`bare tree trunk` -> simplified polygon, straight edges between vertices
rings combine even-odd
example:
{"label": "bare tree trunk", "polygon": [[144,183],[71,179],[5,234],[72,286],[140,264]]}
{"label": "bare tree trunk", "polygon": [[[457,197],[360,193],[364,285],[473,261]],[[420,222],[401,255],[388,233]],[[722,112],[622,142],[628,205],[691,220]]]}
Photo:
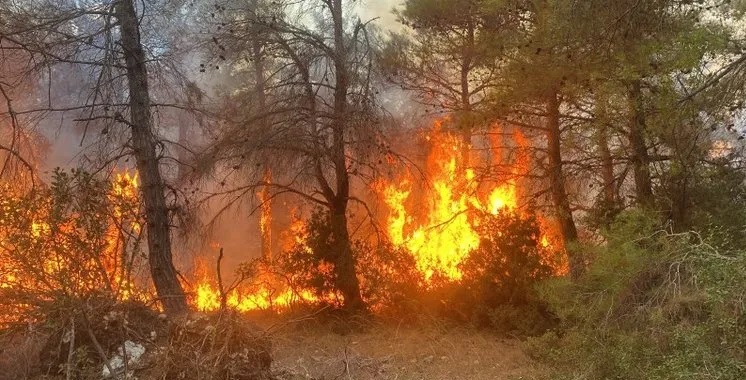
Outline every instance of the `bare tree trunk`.
{"label": "bare tree trunk", "polygon": [[601,162],[602,194],[600,209],[604,212],[601,221],[602,225],[608,227],[620,210],[617,181],[614,171],[614,162],[609,145],[609,141],[608,126],[604,125],[599,127],[596,138]]}
{"label": "bare tree trunk", "polygon": [[671,184],[670,188],[671,206],[670,216],[672,225],[674,231],[679,232],[688,231],[691,227],[691,220],[690,215],[691,205],[689,193],[689,173],[682,169],[678,169],[679,171],[674,174],[670,180]]}
{"label": "bare tree trunk", "polygon": [[359,283],[356,274],[356,260],[352,251],[348,229],[346,212],[350,193],[349,174],[347,168],[347,159],[345,149],[345,133],[349,84],[349,74],[347,66],[347,48],[345,44],[342,0],[331,0],[330,4],[333,21],[335,57],[333,57],[335,70],[334,109],[334,118],[332,128],[332,151],[336,181],[336,195],[331,205],[332,230],[334,234],[335,268],[339,288],[345,299],[345,308],[352,311],[364,309],[365,305],[362,300]]}
{"label": "bare tree trunk", "polygon": [[[267,262],[271,262],[273,258],[272,251],[272,202],[269,185],[263,187],[257,194],[257,196],[260,202],[260,224],[259,222],[261,241],[261,250],[262,258]],[[263,181],[268,184],[272,182],[272,173],[268,166],[266,167],[263,176]]]}
{"label": "bare tree trunk", "polygon": [[475,32],[474,27],[469,21],[468,31],[466,44],[469,48],[464,51],[461,64],[460,76],[461,98],[461,119],[459,122],[459,128],[461,129],[462,137],[461,161],[465,170],[471,167],[471,147],[474,124],[474,120],[472,112],[471,95],[471,89],[469,81],[469,75],[472,69],[473,61]]}
{"label": "bare tree trunk", "polygon": [[560,105],[560,101],[557,94],[554,90],[549,96],[547,100],[547,114],[548,118],[546,134],[548,147],[549,175],[550,187],[552,198],[560,226],[560,231],[569,257],[570,273],[572,278],[578,278],[582,273],[584,268],[584,264],[580,255],[568,247],[569,243],[575,242],[578,238],[577,229],[573,218],[568,196],[566,191],[561,152]]}
{"label": "bare tree trunk", "polygon": [[177,161],[177,166],[176,183],[182,183],[191,172],[191,168],[186,164],[189,160],[188,152],[184,147],[188,146],[190,142],[189,139],[189,129],[190,127],[187,115],[179,114],[176,121],[178,124],[178,135],[177,139],[179,145],[176,151]]}
{"label": "bare tree trunk", "polygon": [[[270,184],[272,181],[272,173],[267,162],[265,162],[263,181],[267,184],[261,189],[257,195],[261,203],[260,208],[260,225],[261,247],[262,258],[271,263],[272,257],[272,225],[273,203],[270,191]],[[261,114],[266,112],[267,103],[266,96],[266,82],[264,62],[263,43],[261,39],[261,27],[255,26],[253,36],[251,43],[251,50],[254,66],[255,96],[256,98],[256,114]],[[260,130],[264,131],[270,126],[267,117],[265,116],[258,121]],[[259,5],[257,0],[253,0],[251,4],[253,13],[257,13]]]}
{"label": "bare tree trunk", "polygon": [[155,287],[166,313],[173,315],[185,312],[187,308],[185,294],[178,280],[177,273],[172,262],[171,242],[167,207],[164,194],[164,185],[159,168],[159,163],[156,154],[156,142],[153,133],[154,128],[150,111],[150,101],[147,70],[145,63],[145,54],[140,41],[138,22],[133,0],[120,0],[116,6],[117,17],[121,26],[121,42],[126,60],[130,107],[132,143],[138,171],[142,182],[140,187],[145,208],[150,270]]}
{"label": "bare tree trunk", "polygon": [[609,145],[608,139],[609,139],[607,126],[603,125],[600,128],[597,140],[601,161],[601,172],[603,184],[603,199],[608,206],[615,206],[617,201],[616,190],[616,180],[614,172],[614,164]]}
{"label": "bare tree trunk", "polygon": [[633,170],[635,183],[637,203],[644,207],[652,207],[654,202],[651,177],[650,172],[650,158],[648,152],[648,148],[645,139],[645,119],[642,107],[641,80],[636,80],[630,83],[629,94],[630,110],[631,112],[628,136],[632,152],[631,159]]}

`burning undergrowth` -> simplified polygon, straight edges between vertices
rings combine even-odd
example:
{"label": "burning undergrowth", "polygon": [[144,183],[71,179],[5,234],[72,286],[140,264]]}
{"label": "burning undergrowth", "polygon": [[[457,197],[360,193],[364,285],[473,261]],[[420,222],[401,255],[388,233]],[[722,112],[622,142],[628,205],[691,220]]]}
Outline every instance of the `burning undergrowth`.
{"label": "burning undergrowth", "polygon": [[0,234],[3,242],[0,248],[0,321],[4,324],[19,324],[42,320],[51,313],[50,307],[73,300],[102,295],[115,300],[152,300],[148,285],[140,286],[137,281],[147,284],[142,275],[143,263],[142,239],[136,176],[126,174],[118,175],[112,182],[96,179],[85,172],[75,171],[70,173],[57,171],[50,187],[38,189],[26,195],[19,195],[7,186],[0,190]]}
{"label": "burning undergrowth", "polygon": [[261,331],[237,315],[192,316],[170,319],[161,314],[147,277],[141,275],[145,257],[141,248],[141,225],[137,175],[117,174],[112,181],[99,180],[82,171],[65,172],[57,171],[51,186],[22,194],[5,185],[0,196],[0,325],[0,356],[27,357],[26,365],[1,362],[0,379],[31,378],[35,377],[77,379],[121,378],[143,374],[148,378],[209,379],[260,379],[269,377],[269,342]]}
{"label": "burning undergrowth", "polygon": [[[422,133],[420,140],[428,152],[422,163],[423,175],[418,177],[407,167],[398,167],[391,161],[389,178],[378,178],[372,186],[378,210],[384,210],[373,223],[376,234],[351,236],[350,247],[363,300],[370,310],[380,315],[393,312],[410,316],[424,311],[493,326],[506,331],[533,334],[552,323],[553,318],[533,294],[533,284],[541,279],[566,273],[566,264],[561,253],[562,244],[549,218],[537,214],[531,206],[531,196],[527,179],[531,167],[527,138],[517,132],[487,139],[488,154],[476,155],[459,134],[448,131],[445,120]],[[331,216],[325,208],[312,209],[304,219],[293,207],[291,220],[283,226],[272,222],[271,208],[266,206],[267,194],[260,190],[258,197],[261,203],[261,236],[285,236],[284,243],[252,264],[248,272],[243,268],[238,270],[239,283],[225,285],[216,275],[218,269],[206,270],[210,265],[200,263],[197,276],[195,306],[200,310],[218,310],[224,307],[245,311],[261,309],[282,310],[305,304],[326,305],[336,308],[344,304],[335,267],[336,256]],[[497,174],[484,169],[489,166],[507,168]]]}
{"label": "burning undergrowth", "polygon": [[[65,373],[78,361],[99,363],[116,355],[129,342],[136,342],[174,362],[199,363],[201,367],[227,371],[218,376],[239,379],[230,373],[247,372],[247,368],[226,366],[226,360],[263,371],[270,360],[258,333],[225,311],[286,310],[309,305],[339,308],[345,304],[335,266],[336,244],[329,210],[317,209],[304,216],[294,210],[282,231],[273,230],[271,207],[262,207],[259,234],[269,242],[274,235],[282,244],[262,244],[262,257],[233,268],[222,268],[223,249],[215,263],[201,257],[183,280],[193,310],[216,313],[214,318],[165,323],[157,318],[160,308],[148,277],[143,275],[147,256],[141,246],[143,230],[137,175],[122,173],[109,182],[81,172],[56,173],[51,186],[20,197],[5,187],[0,207],[3,239],[0,290],[0,320],[6,328],[43,324],[48,347],[41,351],[58,353],[44,366],[47,372]],[[517,153],[509,155],[499,149],[506,141],[492,143],[490,162],[475,154],[464,140],[438,123],[421,137],[428,150],[422,178],[415,177],[408,168],[395,168],[389,179],[379,178],[372,187],[382,212],[372,224],[378,232],[374,238],[352,235],[349,240],[362,299],[368,310],[381,315],[388,313],[411,316],[426,312],[495,327],[510,333],[534,334],[552,322],[552,317],[532,293],[535,281],[566,272],[559,250],[562,244],[552,231],[550,220],[532,211],[524,180],[531,163],[522,148],[527,143],[519,132],[505,138]],[[125,326],[111,339],[90,332],[108,328],[96,325],[123,311],[117,308],[135,302],[150,312],[146,326],[163,326],[152,331],[141,331]],[[493,176],[482,168],[493,165],[497,159],[510,170]],[[261,192],[257,195],[263,205],[272,198]],[[83,336],[71,340],[73,328]],[[176,346],[192,348],[183,352]],[[270,172],[263,179],[272,181]]]}

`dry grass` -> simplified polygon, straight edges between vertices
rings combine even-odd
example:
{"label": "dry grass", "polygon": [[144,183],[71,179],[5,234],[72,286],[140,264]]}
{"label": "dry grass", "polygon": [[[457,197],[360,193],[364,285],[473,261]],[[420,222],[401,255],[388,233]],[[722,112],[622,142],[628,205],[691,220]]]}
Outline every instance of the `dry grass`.
{"label": "dry grass", "polygon": [[25,379],[30,377],[38,363],[38,353],[45,340],[43,336],[30,333],[25,336],[20,334],[10,334],[0,335],[0,380],[12,380]]}
{"label": "dry grass", "polygon": [[546,371],[526,356],[515,340],[503,339],[486,332],[463,327],[446,328],[433,325],[416,327],[379,324],[368,328],[364,332],[336,333],[325,327],[292,327],[276,334],[273,355],[274,362],[273,367],[279,380],[313,379],[325,380],[336,379],[395,379],[399,380],[414,379],[432,380],[449,379],[497,380],[504,379],[542,379]]}

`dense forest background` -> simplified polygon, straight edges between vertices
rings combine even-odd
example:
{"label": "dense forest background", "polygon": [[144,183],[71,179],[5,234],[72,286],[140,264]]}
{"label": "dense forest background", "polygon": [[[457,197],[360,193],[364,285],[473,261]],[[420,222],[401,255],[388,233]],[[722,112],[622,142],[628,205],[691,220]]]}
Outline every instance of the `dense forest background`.
{"label": "dense forest background", "polygon": [[[361,320],[421,322],[427,317],[522,340],[522,350],[549,369],[540,376],[580,379],[737,379],[746,377],[746,130],[743,99],[746,88],[746,3],[735,0],[437,0],[374,1],[320,0],[0,0],[0,327],[10,343],[33,336],[40,359],[12,377],[57,376],[64,378],[128,377],[128,344],[150,334],[147,326],[162,323],[164,341],[149,339],[159,363],[184,363],[181,373],[143,369],[153,378],[271,378],[270,335],[258,336],[248,322],[267,312],[288,319],[308,313],[356,325]],[[206,313],[210,329],[184,321],[197,311]],[[119,369],[108,360],[119,355]]]}

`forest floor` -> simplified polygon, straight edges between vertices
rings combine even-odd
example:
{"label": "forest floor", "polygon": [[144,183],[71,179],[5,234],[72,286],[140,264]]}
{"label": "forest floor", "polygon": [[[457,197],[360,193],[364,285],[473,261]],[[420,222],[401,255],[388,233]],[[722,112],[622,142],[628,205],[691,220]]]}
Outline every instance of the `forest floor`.
{"label": "forest floor", "polygon": [[[428,322],[404,323],[375,320],[356,323],[325,318],[291,319],[287,316],[249,315],[245,316],[255,327],[265,328],[272,343],[272,373],[276,380],[454,380],[547,380],[548,370],[524,353],[520,340],[502,337],[488,331],[451,323]],[[29,378],[23,375],[38,364],[38,350],[45,341],[30,337],[6,336],[0,342],[0,380],[16,380]],[[138,377],[145,380],[147,376]]]}
{"label": "forest floor", "polygon": [[483,380],[546,379],[546,368],[531,360],[522,350],[517,340],[501,338],[491,333],[466,327],[421,326],[408,326],[385,324],[377,324],[358,331],[341,332],[327,327],[289,327],[273,335],[273,368],[279,380],[315,379],[320,380],[344,379],[366,380],[371,379],[424,380],[466,379]]}

